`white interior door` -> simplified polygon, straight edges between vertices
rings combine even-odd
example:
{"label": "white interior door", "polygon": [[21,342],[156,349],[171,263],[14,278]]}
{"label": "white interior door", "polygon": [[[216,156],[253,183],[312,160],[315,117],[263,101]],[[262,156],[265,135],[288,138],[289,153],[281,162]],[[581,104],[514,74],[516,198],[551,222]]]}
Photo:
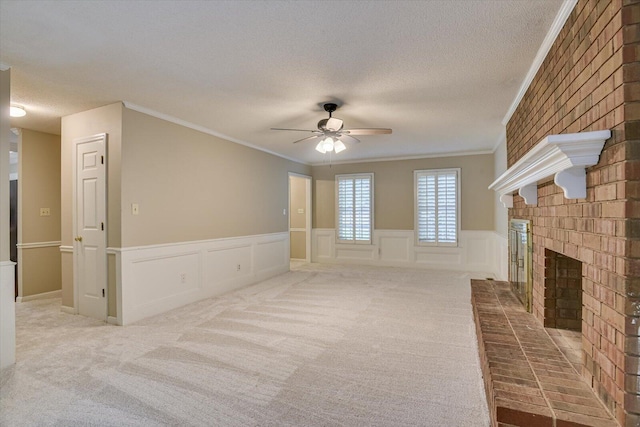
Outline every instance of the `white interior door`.
{"label": "white interior door", "polygon": [[76,189],[75,229],[76,233],[74,245],[75,263],[75,285],[77,294],[77,308],[79,314],[106,321],[107,315],[107,300],[106,296],[107,280],[106,235],[106,161],[105,150],[107,139],[106,133],[91,137],[75,141],[76,149]]}

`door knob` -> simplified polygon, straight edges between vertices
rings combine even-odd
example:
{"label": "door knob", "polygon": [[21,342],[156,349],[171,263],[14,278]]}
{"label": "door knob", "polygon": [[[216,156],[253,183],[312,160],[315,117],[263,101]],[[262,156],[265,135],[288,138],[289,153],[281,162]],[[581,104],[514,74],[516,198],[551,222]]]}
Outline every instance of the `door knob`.
{"label": "door knob", "polygon": [[82,236],[79,236],[74,239],[74,240],[80,242],[82,242]]}

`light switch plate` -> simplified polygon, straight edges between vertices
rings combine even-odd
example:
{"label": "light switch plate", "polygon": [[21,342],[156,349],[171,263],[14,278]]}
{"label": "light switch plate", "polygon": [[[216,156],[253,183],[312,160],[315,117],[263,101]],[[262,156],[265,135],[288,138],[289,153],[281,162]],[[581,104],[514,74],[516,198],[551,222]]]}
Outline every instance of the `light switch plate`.
{"label": "light switch plate", "polygon": [[303,208],[299,208],[297,211],[298,214],[304,214],[304,210]]}
{"label": "light switch plate", "polygon": [[131,206],[131,209],[132,215],[138,215],[139,213],[139,205],[137,203],[133,203]]}

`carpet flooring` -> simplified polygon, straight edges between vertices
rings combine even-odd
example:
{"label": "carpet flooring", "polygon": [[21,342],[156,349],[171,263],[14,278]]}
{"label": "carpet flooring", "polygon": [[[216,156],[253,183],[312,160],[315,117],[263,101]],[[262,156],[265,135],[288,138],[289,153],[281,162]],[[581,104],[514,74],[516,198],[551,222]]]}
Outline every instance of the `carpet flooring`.
{"label": "carpet flooring", "polygon": [[469,275],[464,273],[387,268],[298,264],[291,272],[223,296],[201,301],[123,328],[60,312],[60,299],[38,300],[17,304],[17,364],[0,373],[0,425],[8,426],[486,426],[490,423],[483,390],[470,301]]}

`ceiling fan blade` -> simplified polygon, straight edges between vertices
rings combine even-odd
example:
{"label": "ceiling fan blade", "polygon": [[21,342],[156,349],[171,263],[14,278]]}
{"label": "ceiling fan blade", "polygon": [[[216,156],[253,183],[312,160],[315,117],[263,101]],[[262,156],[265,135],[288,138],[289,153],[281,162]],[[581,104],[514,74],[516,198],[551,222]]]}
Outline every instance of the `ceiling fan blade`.
{"label": "ceiling fan blade", "polygon": [[295,144],[300,142],[309,141],[318,138],[320,139],[324,136],[322,135],[314,135],[312,136],[303,138],[299,140],[292,142]]}
{"label": "ceiling fan blade", "polygon": [[386,128],[361,128],[357,129],[349,129],[341,131],[346,134],[353,135],[369,135],[388,134],[392,134],[392,129]]}
{"label": "ceiling fan blade", "polygon": [[336,118],[330,117],[327,121],[325,125],[325,128],[330,131],[334,132],[338,131],[342,128],[343,124],[343,120]]}
{"label": "ceiling fan blade", "polygon": [[293,131],[310,132],[315,133],[321,133],[317,130],[309,130],[299,129],[281,128],[271,128],[269,129],[274,130]]}
{"label": "ceiling fan blade", "polygon": [[345,135],[341,135],[337,138],[344,142],[351,143],[358,143],[362,142],[360,140],[349,135],[343,134]]}

